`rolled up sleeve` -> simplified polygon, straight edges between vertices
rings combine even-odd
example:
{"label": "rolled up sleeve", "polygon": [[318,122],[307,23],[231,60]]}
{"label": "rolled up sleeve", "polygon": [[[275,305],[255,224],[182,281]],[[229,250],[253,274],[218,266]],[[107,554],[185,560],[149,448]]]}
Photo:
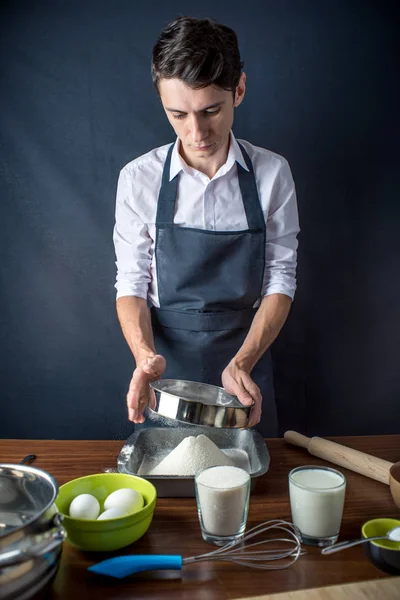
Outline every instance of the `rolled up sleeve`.
{"label": "rolled up sleeve", "polygon": [[273,187],[267,221],[266,249],[263,291],[264,296],[277,293],[285,294],[293,300],[296,288],[297,249],[298,245],[297,236],[300,231],[295,187],[290,168],[286,160],[282,158],[282,164],[277,174]]}
{"label": "rolled up sleeve", "polygon": [[121,172],[118,180],[116,202],[115,223],[113,237],[116,259],[117,274],[115,287],[117,291],[117,298],[125,296],[135,296],[147,299],[149,284],[151,280],[151,253],[152,241],[146,224],[140,218],[134,208],[134,181],[132,177],[132,172],[125,168]]}

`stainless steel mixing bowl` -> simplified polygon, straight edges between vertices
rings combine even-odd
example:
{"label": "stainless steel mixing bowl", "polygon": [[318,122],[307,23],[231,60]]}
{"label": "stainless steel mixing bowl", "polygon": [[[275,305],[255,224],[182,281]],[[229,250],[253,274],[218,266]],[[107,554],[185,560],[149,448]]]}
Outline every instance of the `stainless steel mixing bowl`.
{"label": "stainless steel mixing bowl", "polygon": [[190,424],[222,428],[242,428],[248,425],[251,409],[253,405],[247,406],[242,405],[236,396],[227,393],[223,388],[207,384],[182,380],[162,379],[150,383],[156,394],[156,405],[155,412],[167,418]]}
{"label": "stainless steel mixing bowl", "polygon": [[58,485],[54,478],[46,472],[36,468],[24,465],[0,464],[0,600],[25,600],[32,597],[54,578],[58,567],[65,533],[61,526],[58,512],[54,503],[58,493]]}

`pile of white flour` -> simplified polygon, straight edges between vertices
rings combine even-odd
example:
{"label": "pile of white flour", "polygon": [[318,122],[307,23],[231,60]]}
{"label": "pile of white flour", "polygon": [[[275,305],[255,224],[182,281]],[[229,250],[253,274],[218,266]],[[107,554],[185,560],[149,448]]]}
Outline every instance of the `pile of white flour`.
{"label": "pile of white flour", "polygon": [[212,466],[234,466],[235,463],[210,440],[207,436],[201,434],[196,437],[191,435],[187,437],[157,465],[147,472],[148,475],[164,475],[187,476],[193,476],[199,471]]}

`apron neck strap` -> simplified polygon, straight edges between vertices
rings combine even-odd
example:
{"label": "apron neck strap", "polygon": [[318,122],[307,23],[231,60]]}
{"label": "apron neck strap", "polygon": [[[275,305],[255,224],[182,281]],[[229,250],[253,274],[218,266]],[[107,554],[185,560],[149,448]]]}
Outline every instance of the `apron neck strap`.
{"label": "apron neck strap", "polygon": [[250,158],[244,147],[238,142],[240,148],[242,152],[246,165],[249,170],[247,171],[237,161],[237,169],[240,188],[249,229],[266,229],[264,216],[259,199],[255,177],[252,163]]}
{"label": "apron neck strap", "polygon": [[170,147],[168,151],[163,170],[161,187],[160,189],[157,206],[156,225],[160,226],[173,225],[175,206],[177,195],[178,173],[170,182],[170,172],[171,158],[174,146],[174,142]]}
{"label": "apron neck strap", "polygon": [[[238,180],[249,229],[260,229],[265,230],[265,221],[258,195],[254,172],[251,160],[243,146],[239,144],[241,150],[246,164],[249,170],[244,169],[237,161]],[[171,144],[167,154],[163,170],[161,186],[158,199],[156,221],[156,226],[173,226],[177,194],[178,174],[170,181],[170,170],[171,160],[174,144]]]}

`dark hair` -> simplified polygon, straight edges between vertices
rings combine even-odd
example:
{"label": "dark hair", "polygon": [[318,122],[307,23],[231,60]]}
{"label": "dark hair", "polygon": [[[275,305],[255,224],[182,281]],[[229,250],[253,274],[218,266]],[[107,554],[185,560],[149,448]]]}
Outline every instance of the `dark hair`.
{"label": "dark hair", "polygon": [[160,79],[178,78],[194,89],[215,85],[234,93],[239,82],[243,63],[240,59],[237,36],[233,30],[226,26],[217,23],[212,19],[196,19],[191,17],[183,16],[170,23],[162,30],[158,39],[153,48],[152,59],[152,79],[158,92]]}

